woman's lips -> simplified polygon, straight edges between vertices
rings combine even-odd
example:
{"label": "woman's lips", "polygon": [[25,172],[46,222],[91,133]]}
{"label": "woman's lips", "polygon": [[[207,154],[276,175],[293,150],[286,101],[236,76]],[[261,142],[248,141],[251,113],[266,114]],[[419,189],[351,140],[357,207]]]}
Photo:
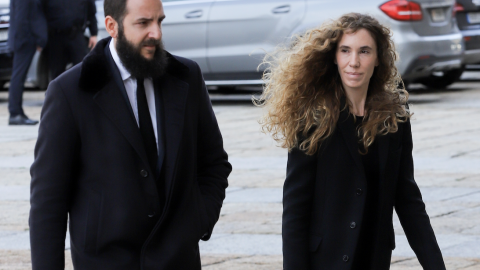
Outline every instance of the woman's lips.
{"label": "woman's lips", "polygon": [[362,74],[363,73],[350,72],[346,72],[346,73],[348,77],[357,78],[361,76]]}

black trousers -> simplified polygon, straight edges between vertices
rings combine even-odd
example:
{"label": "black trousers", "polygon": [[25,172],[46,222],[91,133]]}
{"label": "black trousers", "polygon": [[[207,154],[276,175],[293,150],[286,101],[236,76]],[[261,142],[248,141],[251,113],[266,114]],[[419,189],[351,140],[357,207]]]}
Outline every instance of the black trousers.
{"label": "black trousers", "polygon": [[9,103],[8,107],[10,115],[11,116],[23,115],[24,113],[22,106],[23,100],[24,85],[27,73],[31,63],[36,50],[36,46],[35,43],[24,43],[21,47],[14,51],[13,56],[13,60],[12,75],[10,83],[9,94]]}
{"label": "black trousers", "polygon": [[66,66],[69,62],[75,65],[81,62],[88,52],[87,47],[88,45],[83,32],[78,31],[73,33],[67,34],[62,33],[60,34],[53,32],[49,33],[49,40],[48,44],[49,56],[49,64],[51,79],[53,80],[66,70]]}

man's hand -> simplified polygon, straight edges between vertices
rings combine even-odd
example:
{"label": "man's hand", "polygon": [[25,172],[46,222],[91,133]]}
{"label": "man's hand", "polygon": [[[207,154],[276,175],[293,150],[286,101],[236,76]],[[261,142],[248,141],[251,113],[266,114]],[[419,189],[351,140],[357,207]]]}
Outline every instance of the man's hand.
{"label": "man's hand", "polygon": [[36,49],[38,52],[41,52],[43,48],[39,46],[37,46]]}
{"label": "man's hand", "polygon": [[97,43],[97,36],[91,36],[89,40],[88,48],[93,49]]}

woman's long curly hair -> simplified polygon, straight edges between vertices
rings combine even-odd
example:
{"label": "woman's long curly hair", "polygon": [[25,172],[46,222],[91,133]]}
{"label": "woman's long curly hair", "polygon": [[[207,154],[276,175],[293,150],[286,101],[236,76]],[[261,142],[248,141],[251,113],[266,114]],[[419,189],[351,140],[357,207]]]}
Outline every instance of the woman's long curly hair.
{"label": "woman's long curly hair", "polygon": [[377,55],[379,64],[375,69],[369,83],[365,107],[364,119],[358,131],[365,150],[373,143],[376,136],[396,132],[398,128],[398,123],[407,121],[411,114],[406,106],[408,94],[395,65],[397,57],[389,29],[370,16],[356,13],[350,13],[344,15],[337,20],[328,22],[317,28],[312,29],[300,36],[295,36],[290,46],[286,47],[279,47],[272,53],[266,55],[261,65],[266,66],[263,76],[265,85],[262,97],[253,100],[256,105],[266,106],[267,112],[259,122],[264,132],[271,133],[273,137],[281,146],[290,150],[297,147],[304,151],[309,155],[313,155],[325,140],[333,134],[341,111],[346,109],[351,105],[346,98],[345,106],[341,108],[342,99],[346,97],[338,70],[334,62],[338,43],[344,33],[352,33],[364,28],[371,34],[377,45]]}

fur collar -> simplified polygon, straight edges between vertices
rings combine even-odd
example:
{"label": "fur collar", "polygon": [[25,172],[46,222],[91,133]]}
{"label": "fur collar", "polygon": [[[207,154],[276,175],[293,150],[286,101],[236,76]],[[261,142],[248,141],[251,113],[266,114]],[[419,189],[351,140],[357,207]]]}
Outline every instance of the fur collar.
{"label": "fur collar", "polygon": [[[107,57],[105,54],[105,47],[108,46],[111,37],[109,37],[99,41],[93,50],[83,59],[81,73],[79,81],[79,86],[83,91],[96,92],[102,89],[112,78],[111,70],[110,70]],[[166,70],[166,74],[174,76],[182,80],[188,74],[189,68],[178,60],[174,56],[167,52],[168,64]]]}

